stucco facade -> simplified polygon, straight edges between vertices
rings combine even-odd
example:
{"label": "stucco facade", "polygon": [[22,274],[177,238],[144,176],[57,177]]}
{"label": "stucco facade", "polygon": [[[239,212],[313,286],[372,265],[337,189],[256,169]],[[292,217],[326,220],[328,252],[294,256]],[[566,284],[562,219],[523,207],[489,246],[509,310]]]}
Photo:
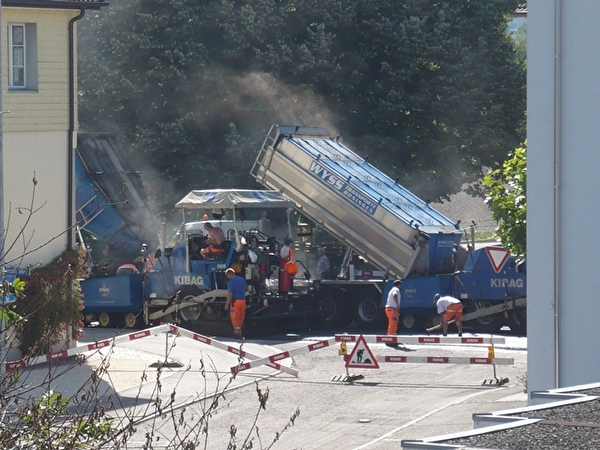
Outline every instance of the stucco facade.
{"label": "stucco facade", "polygon": [[[98,10],[103,3],[68,1],[13,1],[2,1],[1,21],[2,63],[2,119],[3,139],[2,144],[4,186],[3,190],[6,264],[20,266],[48,262],[74,243],[72,195],[72,184],[70,155],[74,148],[77,132],[77,112],[76,97],[71,91],[76,92],[76,57],[70,59],[70,52],[76,56],[76,41],[70,39],[77,33],[69,33],[69,29],[76,30],[75,18],[91,6]],[[24,70],[13,69],[19,60],[19,52],[25,53],[23,60]],[[23,83],[19,85],[19,73],[25,73]],[[73,79],[69,76],[73,68]]]}

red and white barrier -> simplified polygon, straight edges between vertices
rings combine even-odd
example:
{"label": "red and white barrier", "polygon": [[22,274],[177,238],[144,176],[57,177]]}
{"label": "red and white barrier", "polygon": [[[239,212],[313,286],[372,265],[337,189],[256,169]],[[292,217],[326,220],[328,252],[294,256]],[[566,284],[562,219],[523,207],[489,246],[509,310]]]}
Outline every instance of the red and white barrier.
{"label": "red and white barrier", "polygon": [[[235,347],[221,342],[203,335],[186,330],[174,325],[162,325],[124,335],[117,336],[113,338],[94,342],[66,350],[59,351],[36,357],[9,362],[5,363],[6,371],[22,368],[57,360],[91,351],[109,347],[122,343],[131,341],[168,332],[190,338],[196,341],[203,343],[239,356],[246,359],[255,360],[260,359],[259,356],[245,351],[241,351],[239,347]],[[266,365],[294,376],[298,377],[298,370],[275,362],[269,362]]]}
{"label": "red and white barrier", "polygon": [[418,357],[396,356],[384,356],[383,362],[396,363],[421,363],[444,364],[463,364],[486,365],[514,365],[514,358],[494,358],[462,357],[441,357],[437,356],[433,357]]}
{"label": "red and white barrier", "polygon": [[335,342],[335,338],[330,338],[328,339],[319,341],[304,347],[300,347],[292,350],[282,352],[246,363],[231,367],[230,371],[234,374],[247,369],[283,360],[295,355],[311,352],[332,346]]}
{"label": "red and white barrier", "polygon": [[[298,376],[298,370],[282,364],[279,362],[295,355],[306,353],[330,347],[336,342],[355,343],[362,337],[366,342],[372,343],[395,344],[476,344],[489,345],[505,343],[505,339],[501,337],[488,338],[478,337],[397,336],[381,335],[359,335],[339,334],[332,337],[309,345],[263,357],[244,351],[239,347],[233,346],[200,334],[172,325],[166,324],[120,336],[33,358],[5,363],[6,371],[52,361],[142,338],[168,332],[190,338],[202,343],[236,355],[242,358],[251,360],[229,368],[235,374],[241,371],[264,365],[271,367],[294,376]],[[513,365],[515,360],[511,358],[445,357],[431,357],[385,356],[379,361],[393,363],[415,363]]]}
{"label": "red and white barrier", "polygon": [[[464,337],[426,336],[404,336],[382,335],[362,335],[367,343],[402,344],[416,345],[425,344],[479,344],[492,345],[505,343],[505,338],[501,337],[491,337],[487,338],[481,337]],[[336,334],[335,336],[336,342],[355,342],[359,339],[360,335]]]}
{"label": "red and white barrier", "polygon": [[[263,358],[256,355],[240,349],[240,347],[231,346],[219,341],[197,333],[186,330],[174,325],[170,325],[170,329],[171,333],[181,335],[203,343],[239,356],[239,357],[252,360],[258,360]],[[297,377],[298,375],[298,370],[292,368],[275,362],[269,362],[265,364],[268,366]]]}
{"label": "red and white barrier", "polygon": [[127,342],[162,333],[168,331],[168,325],[160,325],[155,327],[125,335],[121,335],[114,338],[108,339],[69,349],[51,353],[44,355],[27,359],[22,359],[18,361],[7,362],[5,365],[7,371],[19,368],[31,366],[47,362],[54,361],[86,352],[112,346],[118,343]]}

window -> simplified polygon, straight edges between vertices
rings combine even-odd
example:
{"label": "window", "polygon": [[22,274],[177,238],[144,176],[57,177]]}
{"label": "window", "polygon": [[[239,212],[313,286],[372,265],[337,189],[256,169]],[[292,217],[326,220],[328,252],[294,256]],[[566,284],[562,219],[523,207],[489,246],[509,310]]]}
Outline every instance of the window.
{"label": "window", "polygon": [[37,65],[37,30],[35,24],[9,24],[8,34],[9,60],[9,90],[37,90],[38,86]]}

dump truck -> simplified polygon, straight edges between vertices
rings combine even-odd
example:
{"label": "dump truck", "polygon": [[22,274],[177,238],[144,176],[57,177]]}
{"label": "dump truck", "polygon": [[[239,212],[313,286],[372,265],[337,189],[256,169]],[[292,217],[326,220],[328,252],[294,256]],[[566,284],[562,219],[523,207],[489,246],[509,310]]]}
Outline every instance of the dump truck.
{"label": "dump truck", "polygon": [[[524,326],[524,302],[525,288],[524,265],[499,246],[475,250],[473,245],[463,246],[464,232],[458,224],[444,216],[345,146],[340,139],[321,128],[274,125],[266,136],[250,172],[262,187],[256,190],[230,189],[193,190],[175,205],[183,217],[171,247],[162,246],[155,251],[142,244],[135,258],[119,266],[114,273],[100,270],[82,282],[86,320],[97,319],[101,326],[123,325],[136,326],[159,322],[175,322],[203,333],[229,335],[232,331],[227,310],[223,308],[227,292],[224,270],[230,266],[246,279],[251,288],[247,302],[246,329],[261,331],[275,324],[287,330],[299,330],[307,327],[340,328],[354,321],[361,327],[383,328],[384,318],[381,306],[394,279],[403,278],[402,327],[410,331],[422,331],[438,318],[432,301],[434,293],[451,294],[461,298],[476,330],[495,330],[508,321],[512,327]],[[291,218],[294,210],[320,226],[347,247],[338,275],[333,279],[315,280],[308,267],[297,257],[302,269],[292,278],[283,270],[279,253],[284,238],[291,237],[296,243],[297,256],[306,251],[305,241],[311,237],[299,232],[297,220]],[[203,258],[197,252],[206,245],[205,222],[221,227],[227,237],[219,252]],[[358,269],[359,262],[373,269]]]}
{"label": "dump truck", "polygon": [[376,320],[373,303],[383,304],[394,279],[403,279],[401,320],[404,330],[419,331],[440,322],[433,301],[434,294],[452,295],[460,299],[465,307],[467,325],[477,330],[493,331],[505,324],[522,333],[526,325],[526,291],[525,264],[499,246],[476,249],[473,242],[463,245],[464,231],[457,222],[450,220],[369,163],[368,157],[361,157],[343,144],[338,136],[333,136],[323,128],[273,125],[265,139],[251,171],[256,180],[265,188],[277,190],[293,201],[298,210],[379,269],[384,274],[381,279],[361,280],[350,286],[345,279],[353,276],[348,270],[336,280],[325,280],[320,283],[320,295],[332,299],[328,310],[332,321],[343,322],[350,317]]}

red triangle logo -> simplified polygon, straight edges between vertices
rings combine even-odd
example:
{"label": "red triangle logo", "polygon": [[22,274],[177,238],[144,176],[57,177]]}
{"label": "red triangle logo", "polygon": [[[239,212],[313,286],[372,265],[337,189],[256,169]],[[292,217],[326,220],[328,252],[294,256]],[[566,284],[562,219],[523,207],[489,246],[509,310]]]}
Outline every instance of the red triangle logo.
{"label": "red triangle logo", "polygon": [[379,367],[376,359],[367,344],[366,341],[362,335],[360,335],[348,359],[347,357],[345,368],[366,368],[378,369]]}
{"label": "red triangle logo", "polygon": [[501,247],[486,247],[485,249],[491,264],[495,272],[499,273],[502,268],[509,257],[511,253],[505,249]]}

